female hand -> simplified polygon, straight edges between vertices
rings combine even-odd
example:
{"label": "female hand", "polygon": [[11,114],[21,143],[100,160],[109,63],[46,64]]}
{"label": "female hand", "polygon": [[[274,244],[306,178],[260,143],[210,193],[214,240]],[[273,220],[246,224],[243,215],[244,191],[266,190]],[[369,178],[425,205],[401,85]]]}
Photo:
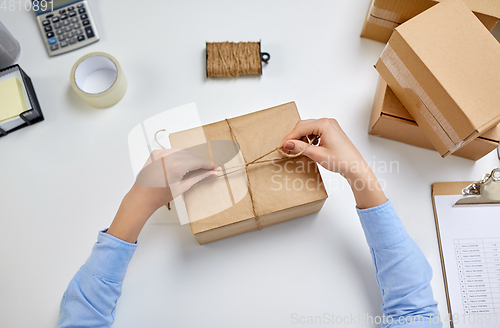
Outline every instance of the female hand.
{"label": "female hand", "polygon": [[[303,154],[316,162],[328,170],[339,173],[346,178],[350,185],[356,199],[357,206],[360,208],[365,208],[377,206],[386,202],[387,200],[374,174],[357,149],[344,132],[336,120],[327,118],[315,119],[299,121],[291,132],[282,140],[282,150],[291,154],[296,154],[305,149]],[[305,137],[311,139],[315,136],[320,136],[319,141],[311,145],[301,140]]]}
{"label": "female hand", "polygon": [[[283,149],[291,154],[295,154],[305,149],[303,154],[316,162],[328,170],[339,173],[345,176],[349,175],[351,168],[358,165],[364,161],[361,155],[341,128],[335,119],[327,118],[304,120],[298,122],[293,130],[283,139],[282,144]],[[320,137],[319,143],[313,143],[318,147],[310,147],[309,144],[300,139],[307,135],[311,140],[315,135]]]}
{"label": "female hand", "polygon": [[195,184],[208,177],[213,176],[217,176],[219,172],[218,166],[208,159],[200,157],[189,150],[185,149],[170,149],[154,150],[150,155],[143,168],[137,177],[135,185],[150,188],[150,192],[157,194],[154,198],[157,199],[156,208],[161,207],[188,190]]}
{"label": "female hand", "polygon": [[182,149],[166,149],[153,151],[139,174],[133,186],[124,198],[112,223],[107,233],[125,241],[132,243],[136,241],[144,225],[152,214],[159,208],[165,205],[181,194],[190,189],[193,185],[210,176],[217,176],[220,172],[212,161],[200,157],[188,150]]}

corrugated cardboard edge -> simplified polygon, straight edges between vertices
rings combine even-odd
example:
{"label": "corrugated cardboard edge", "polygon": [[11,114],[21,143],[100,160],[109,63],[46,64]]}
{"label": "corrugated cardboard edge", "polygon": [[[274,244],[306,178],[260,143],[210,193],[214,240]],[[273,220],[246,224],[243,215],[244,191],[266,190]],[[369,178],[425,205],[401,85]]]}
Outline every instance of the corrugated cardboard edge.
{"label": "corrugated cardboard edge", "polygon": [[[437,214],[435,201],[434,196],[441,195],[458,195],[462,194],[462,189],[463,189],[473,182],[438,182],[432,184],[431,189],[431,194],[434,216],[435,223],[436,229],[436,233],[440,255],[441,264],[446,296],[448,311],[451,319],[453,317],[449,295],[449,291],[446,274],[445,266],[441,241]],[[450,321],[450,327],[454,328],[453,321]]]}
{"label": "corrugated cardboard edge", "polygon": [[[250,218],[248,219],[236,222],[214,229],[206,230],[202,232],[194,234],[197,241],[201,245],[232,237],[249,232],[257,230],[257,224],[255,218]],[[306,216],[320,211],[324,204],[327,198],[327,195],[324,199],[300,205],[259,216],[263,228]],[[286,218],[276,220],[270,223],[266,222],[269,216],[275,216],[277,215]],[[294,215],[286,216],[290,213],[294,213]],[[234,233],[228,232],[234,229]]]}

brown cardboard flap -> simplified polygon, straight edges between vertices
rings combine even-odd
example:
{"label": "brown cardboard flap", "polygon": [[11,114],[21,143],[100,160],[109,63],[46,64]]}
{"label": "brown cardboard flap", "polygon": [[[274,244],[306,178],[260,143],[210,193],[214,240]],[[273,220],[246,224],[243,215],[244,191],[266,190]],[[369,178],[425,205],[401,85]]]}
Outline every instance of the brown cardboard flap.
{"label": "brown cardboard flap", "polygon": [[500,140],[500,124],[490,130],[482,134],[480,137],[481,138],[493,141],[498,143]]}
{"label": "brown cardboard flap", "polygon": [[[379,78],[377,90],[374,105],[373,113],[377,113],[377,121],[380,116],[385,115],[407,121],[416,124],[416,122],[396,96],[392,90],[382,78]],[[500,142],[500,124],[496,125],[496,126],[480,135],[477,139],[481,139],[491,141],[497,144]],[[376,122],[372,117],[372,123],[369,125],[373,128]]]}
{"label": "brown cardboard flap", "polygon": [[[369,134],[401,142],[426,149],[435,150],[435,148],[398,99],[382,78],[380,78],[376,94],[370,122]],[[453,155],[477,161],[479,159],[498,147],[500,138],[500,124],[481,135],[476,139],[454,152]]]}
{"label": "brown cardboard flap", "polygon": [[370,118],[369,127],[369,132],[371,132],[377,122],[382,114],[383,106],[385,98],[385,92],[387,88],[386,82],[382,80],[384,79],[379,78],[379,81],[377,86],[377,90],[375,95],[373,108],[372,111]]}
{"label": "brown cardboard flap", "polygon": [[414,119],[404,107],[391,89],[388,87],[386,82],[381,78],[379,80],[379,92],[384,93],[384,103],[383,110],[384,114],[414,122]]}

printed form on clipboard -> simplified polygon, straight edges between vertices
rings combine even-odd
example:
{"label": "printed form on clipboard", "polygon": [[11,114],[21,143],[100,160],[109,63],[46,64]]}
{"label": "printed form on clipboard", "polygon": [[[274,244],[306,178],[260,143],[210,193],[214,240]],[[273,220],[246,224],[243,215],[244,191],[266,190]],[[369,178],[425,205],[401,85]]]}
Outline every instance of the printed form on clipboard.
{"label": "printed form on clipboard", "polygon": [[432,195],[437,233],[443,271],[449,314],[443,321],[450,321],[451,327],[455,328],[468,327],[500,327],[500,168],[496,168],[481,180],[473,183],[467,182],[441,182],[432,184]]}

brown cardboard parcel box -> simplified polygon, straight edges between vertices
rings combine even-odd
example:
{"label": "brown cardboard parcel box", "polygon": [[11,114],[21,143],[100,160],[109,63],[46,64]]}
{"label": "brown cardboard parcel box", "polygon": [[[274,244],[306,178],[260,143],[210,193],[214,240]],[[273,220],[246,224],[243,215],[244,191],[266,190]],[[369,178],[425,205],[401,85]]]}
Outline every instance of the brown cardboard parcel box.
{"label": "brown cardboard parcel box", "polygon": [[187,148],[193,150],[203,144],[207,145],[206,149],[198,152],[199,156],[205,156],[221,166],[223,174],[215,179],[196,185],[183,195],[192,232],[199,243],[204,244],[276,224],[317,212],[321,209],[327,198],[327,194],[316,163],[303,156],[296,158],[285,158],[275,151],[255,163],[245,167],[245,163],[251,162],[279,146],[282,140],[294,127],[300,119],[295,103],[291,102],[283,105],[203,126],[203,127],[170,134],[172,148]]}
{"label": "brown cardboard parcel box", "polygon": [[[361,37],[366,38],[385,43],[387,42],[396,27],[442,1],[443,0],[372,0],[362,30]],[[496,0],[463,0],[487,28],[491,31],[495,26],[500,18],[500,1]]]}
{"label": "brown cardboard parcel box", "polygon": [[[383,79],[380,79],[378,85],[369,126],[369,134],[401,142],[426,149],[435,150],[431,143],[425,136],[415,121],[387,85]],[[453,153],[453,155],[473,160],[477,160],[481,158],[498,147],[500,140],[500,124],[490,130],[484,133],[468,144]]]}
{"label": "brown cardboard parcel box", "polygon": [[472,13],[462,0],[446,0],[396,28],[376,65],[377,70],[407,110],[442,157],[446,157],[495,126],[500,122],[500,93],[498,87],[500,83],[500,44]]}

